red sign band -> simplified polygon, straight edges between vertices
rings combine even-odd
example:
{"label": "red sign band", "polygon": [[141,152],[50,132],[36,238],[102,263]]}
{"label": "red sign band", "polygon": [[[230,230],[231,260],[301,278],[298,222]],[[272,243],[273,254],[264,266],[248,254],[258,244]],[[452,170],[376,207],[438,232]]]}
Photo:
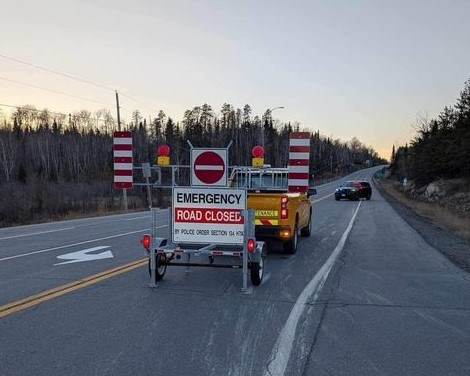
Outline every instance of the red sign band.
{"label": "red sign band", "polygon": [[243,224],[243,218],[240,210],[234,209],[219,209],[197,208],[182,208],[178,207],[180,208],[175,208],[174,215],[174,222],[201,223],[209,223],[232,224]]}

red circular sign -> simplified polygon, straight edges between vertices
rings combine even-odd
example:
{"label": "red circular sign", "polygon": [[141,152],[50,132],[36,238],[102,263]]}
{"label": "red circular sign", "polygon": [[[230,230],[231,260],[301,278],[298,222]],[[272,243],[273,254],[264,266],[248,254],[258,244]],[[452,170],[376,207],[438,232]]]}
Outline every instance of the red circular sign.
{"label": "red circular sign", "polygon": [[206,151],[196,156],[193,167],[195,176],[204,184],[212,184],[216,183],[224,176],[225,170],[225,164],[223,159],[220,155],[215,152],[211,151]]}

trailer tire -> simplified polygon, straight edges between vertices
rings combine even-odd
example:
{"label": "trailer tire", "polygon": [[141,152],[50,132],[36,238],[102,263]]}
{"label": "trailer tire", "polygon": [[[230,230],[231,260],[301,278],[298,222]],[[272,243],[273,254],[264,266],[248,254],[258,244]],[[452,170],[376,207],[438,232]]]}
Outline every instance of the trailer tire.
{"label": "trailer tire", "polygon": [[251,281],[254,286],[259,286],[261,283],[263,279],[264,275],[264,259],[265,257],[263,253],[262,255],[259,262],[257,263],[251,263],[250,268],[250,273]]}
{"label": "trailer tire", "polygon": [[[157,254],[156,257],[156,262],[155,279],[154,283],[158,281],[162,280],[166,272],[167,265],[162,263],[162,261],[161,261],[164,256],[161,254]],[[151,261],[149,257],[148,269],[150,277],[151,275]]]}

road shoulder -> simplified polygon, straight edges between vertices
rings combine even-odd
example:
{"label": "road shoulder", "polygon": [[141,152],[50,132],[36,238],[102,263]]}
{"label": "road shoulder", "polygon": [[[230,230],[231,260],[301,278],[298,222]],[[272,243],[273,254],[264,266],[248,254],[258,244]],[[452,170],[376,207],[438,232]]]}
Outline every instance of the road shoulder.
{"label": "road shoulder", "polygon": [[467,241],[438,226],[435,222],[419,214],[409,207],[401,203],[394,198],[374,180],[374,184],[376,188],[384,198],[401,217],[414,229],[422,236],[425,241],[441,253],[454,264],[463,270],[470,272],[470,242]]}

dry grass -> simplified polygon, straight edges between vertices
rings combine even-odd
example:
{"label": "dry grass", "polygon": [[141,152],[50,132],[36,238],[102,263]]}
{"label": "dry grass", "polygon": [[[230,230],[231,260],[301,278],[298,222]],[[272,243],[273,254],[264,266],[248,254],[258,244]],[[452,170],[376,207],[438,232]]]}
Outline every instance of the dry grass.
{"label": "dry grass", "polygon": [[396,189],[393,182],[388,180],[383,180],[378,182],[379,186],[385,190],[388,194],[401,203],[412,209],[419,214],[430,219],[441,227],[467,240],[470,240],[470,215],[459,215],[443,207],[436,203],[429,203],[415,200],[404,193]]}

